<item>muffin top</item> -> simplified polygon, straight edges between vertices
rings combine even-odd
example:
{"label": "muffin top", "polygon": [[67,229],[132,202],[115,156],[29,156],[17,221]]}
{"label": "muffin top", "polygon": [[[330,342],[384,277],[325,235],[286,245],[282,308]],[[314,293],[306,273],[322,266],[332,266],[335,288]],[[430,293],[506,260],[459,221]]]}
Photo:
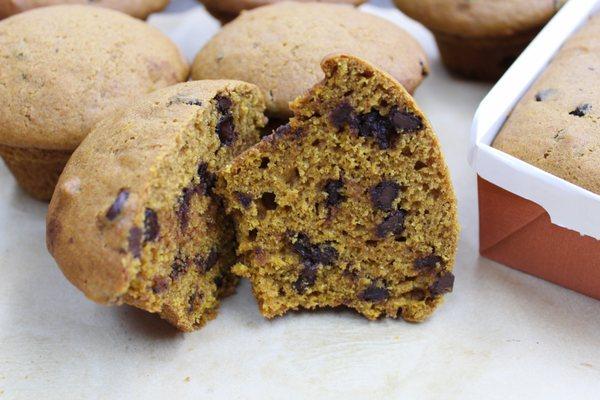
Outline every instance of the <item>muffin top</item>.
{"label": "muffin top", "polygon": [[506,36],[535,29],[546,23],[567,0],[419,0],[394,0],[399,9],[411,17],[419,21],[432,30],[455,35],[469,37]]}
{"label": "muffin top", "polygon": [[160,11],[166,7],[170,0],[96,0],[92,1],[88,0],[0,0],[0,19],[25,11],[35,8],[63,4],[86,4],[110,8],[121,11],[135,17],[145,19],[151,13]]}
{"label": "muffin top", "polygon": [[287,104],[310,88],[324,77],[319,63],[325,56],[335,53],[345,53],[355,55],[373,63],[393,76],[411,93],[419,85],[428,70],[426,56],[422,48],[408,33],[389,21],[357,10],[353,7],[345,5],[321,3],[281,2],[245,12],[215,35],[197,55],[192,68],[192,79],[236,79],[253,83],[260,87],[266,99],[268,114],[277,117],[285,117],[291,114]]}
{"label": "muffin top", "polygon": [[119,108],[128,104],[136,97],[166,86],[185,80],[188,74],[188,67],[175,44],[158,30],[136,19],[116,11],[90,6],[64,5],[37,9],[16,15],[0,22],[0,57],[2,64],[0,71],[0,143],[10,146],[60,150],[73,150],[99,120]]}
{"label": "muffin top", "polygon": [[[198,0],[212,11],[227,14],[231,14],[236,15],[245,10],[253,9],[258,7],[276,3],[283,1],[284,0]],[[346,4],[359,5],[365,2],[367,0],[295,0],[302,2],[322,2]]]}

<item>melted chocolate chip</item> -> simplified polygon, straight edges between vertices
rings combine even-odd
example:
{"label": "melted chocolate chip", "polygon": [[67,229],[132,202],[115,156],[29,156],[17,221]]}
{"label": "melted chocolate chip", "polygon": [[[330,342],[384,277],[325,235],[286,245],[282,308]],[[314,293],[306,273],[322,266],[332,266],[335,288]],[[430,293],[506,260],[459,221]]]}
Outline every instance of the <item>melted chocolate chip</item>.
{"label": "melted chocolate chip", "polygon": [[343,188],[344,184],[342,179],[337,180],[329,180],[325,183],[324,190],[327,194],[326,205],[327,207],[331,207],[335,206],[339,204],[348,198],[339,192]]}
{"label": "melted chocolate chip", "polygon": [[434,283],[429,289],[432,295],[437,296],[445,293],[452,292],[455,278],[451,272],[446,272],[436,278],[438,279]]}
{"label": "melted chocolate chip", "polygon": [[365,114],[361,114],[357,117],[358,121],[358,134],[362,137],[370,137],[374,139],[382,150],[392,148],[397,138],[398,133],[392,124],[391,120],[386,116],[381,115],[377,110],[375,110]]}
{"label": "melted chocolate chip", "polygon": [[146,208],[144,218],[144,242],[149,242],[153,241],[157,239],[160,231],[160,227],[157,214],[153,209]]}
{"label": "melted chocolate chip", "polygon": [[278,127],[278,128],[274,130],[273,134],[279,137],[285,136],[291,133],[291,129],[292,131],[290,124],[288,123],[289,124],[282,125]]}
{"label": "melted chocolate chip", "polygon": [[117,195],[117,197],[109,208],[106,213],[106,218],[111,221],[117,218],[121,211],[129,196],[129,191],[126,189],[121,189]]}
{"label": "melted chocolate chip", "polygon": [[416,270],[422,270],[435,269],[438,264],[443,266],[444,262],[441,257],[434,254],[431,254],[426,256],[418,258],[414,260],[413,265]]}
{"label": "melted chocolate chip", "polygon": [[219,94],[215,97],[217,110],[222,114],[227,114],[231,111],[232,103],[231,99],[225,96]]}
{"label": "melted chocolate chip", "polygon": [[233,193],[235,195],[237,199],[244,208],[248,208],[251,204],[253,199],[250,195],[237,191]]}
{"label": "melted chocolate chip", "polygon": [[183,259],[179,254],[178,256],[176,256],[173,262],[171,267],[172,269],[170,275],[171,279],[174,281],[186,273],[189,267],[187,260]]}
{"label": "melted chocolate chip", "polygon": [[298,279],[294,282],[293,287],[299,294],[303,294],[307,288],[312,286],[316,281],[318,269],[318,265],[312,264],[304,265],[299,275]]}
{"label": "melted chocolate chip", "polygon": [[370,194],[371,200],[375,208],[383,211],[388,212],[392,211],[392,207],[393,203],[397,198],[401,188],[400,185],[393,181],[385,180],[380,183],[374,187],[370,190]]}
{"label": "melted chocolate chip", "polygon": [[129,230],[128,243],[128,249],[131,254],[136,258],[140,258],[141,254],[141,250],[142,230],[139,228],[134,226]]}
{"label": "melted chocolate chip", "polygon": [[338,252],[330,243],[312,244],[308,236],[305,233],[301,232],[296,235],[296,240],[292,242],[292,248],[301,258],[304,264],[313,264],[332,265],[336,260],[338,256]]}
{"label": "melted chocolate chip", "polygon": [[372,302],[379,302],[387,300],[389,298],[390,294],[388,289],[371,284],[371,285],[362,291],[358,296],[360,300]]}
{"label": "melted chocolate chip", "polygon": [[390,233],[392,233],[396,235],[401,234],[404,230],[404,223],[407,212],[401,209],[392,212],[387,216],[384,219],[376,228],[376,233],[378,237],[383,238]]}
{"label": "melted chocolate chip", "polygon": [[216,184],[216,175],[209,171],[207,163],[203,162],[199,164],[197,172],[200,180],[195,190],[198,193],[206,196],[210,196],[213,194],[213,190]]}
{"label": "melted chocolate chip", "polygon": [[389,117],[394,127],[401,130],[405,133],[411,133],[419,131],[423,129],[423,123],[421,118],[407,111],[401,111],[397,108],[393,108],[390,112]]}
{"label": "melted chocolate chip", "polygon": [[162,293],[167,290],[167,289],[169,285],[169,281],[167,278],[161,277],[155,277],[153,281],[152,290],[154,294],[158,294]]}
{"label": "melted chocolate chip", "polygon": [[197,268],[199,273],[205,273],[211,270],[216,264],[219,258],[219,254],[216,248],[212,248],[206,257],[201,257],[203,256],[198,255],[194,258],[194,262]]}
{"label": "melted chocolate chip", "polygon": [[194,192],[188,188],[184,188],[178,200],[178,208],[176,213],[178,218],[181,230],[184,231],[189,224],[189,215],[191,200]]}
{"label": "melted chocolate chip", "polygon": [[578,105],[575,110],[571,111],[569,114],[574,116],[581,117],[585,116],[586,115],[591,111],[592,107],[590,104],[584,103],[579,105]]}
{"label": "melted chocolate chip", "polygon": [[330,121],[334,127],[338,129],[342,129],[345,125],[349,125],[351,128],[357,126],[356,114],[355,114],[354,110],[350,104],[346,102],[343,102],[336,107],[330,112],[329,117]]}
{"label": "melted chocolate chip", "polygon": [[556,90],[554,89],[544,89],[535,94],[535,99],[538,103],[539,102],[545,101],[552,97],[556,92]]}
{"label": "melted chocolate chip", "polygon": [[222,145],[226,146],[230,146],[237,140],[237,135],[235,128],[233,116],[231,112],[232,102],[229,98],[218,94],[215,98],[216,102],[216,107],[221,115],[216,126],[216,132]]}

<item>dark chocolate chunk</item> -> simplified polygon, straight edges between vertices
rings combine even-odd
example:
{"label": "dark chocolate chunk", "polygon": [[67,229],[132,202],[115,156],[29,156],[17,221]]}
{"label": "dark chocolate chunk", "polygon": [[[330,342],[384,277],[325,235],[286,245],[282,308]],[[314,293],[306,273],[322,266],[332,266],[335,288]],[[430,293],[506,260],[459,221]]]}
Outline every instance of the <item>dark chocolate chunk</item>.
{"label": "dark chocolate chunk", "polygon": [[219,254],[216,248],[210,250],[209,254],[205,257],[198,255],[194,258],[194,262],[197,268],[199,273],[205,273],[211,270],[217,262],[219,258]]}
{"label": "dark chocolate chunk", "polygon": [[214,279],[213,281],[218,289],[222,288],[225,281],[224,276],[222,275],[217,275]]}
{"label": "dark chocolate chunk", "polygon": [[141,254],[141,244],[143,232],[139,227],[134,226],[129,230],[128,243],[128,249],[131,254],[136,258],[140,258]]}
{"label": "dark chocolate chunk", "polygon": [[248,208],[252,202],[252,198],[250,195],[237,191],[234,193],[237,199],[244,208]]}
{"label": "dark chocolate chunk", "polygon": [[390,295],[388,288],[380,287],[375,284],[371,284],[371,285],[362,291],[358,296],[360,300],[372,302],[379,302],[387,300]]}
{"label": "dark chocolate chunk", "polygon": [[226,115],[223,115],[219,120],[216,126],[216,132],[222,145],[227,146],[231,146],[235,142],[237,138],[237,134],[235,131],[233,116],[230,114]]}
{"label": "dark chocolate chunk", "polygon": [[183,190],[178,200],[178,208],[176,213],[178,218],[181,230],[184,231],[187,227],[189,223],[189,214],[191,201],[194,191],[186,187]]}
{"label": "dark chocolate chunk", "polygon": [[274,193],[270,192],[267,192],[263,193],[260,200],[263,207],[267,210],[275,210],[278,206],[278,205],[276,201],[276,196]]}
{"label": "dark chocolate chunk", "polygon": [[330,121],[334,127],[338,129],[342,129],[345,125],[349,125],[352,128],[356,127],[357,123],[356,115],[351,105],[346,102],[340,104],[330,112],[329,117]]}
{"label": "dark chocolate chunk", "polygon": [[189,267],[187,260],[184,259],[181,255],[177,255],[174,260],[172,264],[172,269],[170,275],[171,279],[174,281],[186,273]]}
{"label": "dark chocolate chunk", "polygon": [[169,285],[169,281],[167,278],[163,277],[155,277],[153,281],[152,289],[153,293],[158,294],[162,293],[167,289]]}
{"label": "dark chocolate chunk", "polygon": [[401,188],[400,185],[393,181],[387,180],[381,182],[370,190],[370,194],[371,200],[375,208],[383,211],[388,212],[392,211],[392,207],[393,203],[397,198]]}
{"label": "dark chocolate chunk", "polygon": [[232,103],[231,99],[225,96],[219,94],[215,97],[217,110],[222,114],[227,114],[231,111]]}
{"label": "dark chocolate chunk", "polygon": [[437,277],[436,281],[433,284],[429,289],[432,295],[437,296],[445,293],[452,292],[455,278],[451,272],[446,272],[441,275]]}
{"label": "dark chocolate chunk", "polygon": [[153,209],[146,208],[144,218],[144,242],[148,242],[153,241],[157,239],[160,231],[160,227],[157,214]]}
{"label": "dark chocolate chunk", "polygon": [[325,183],[324,190],[327,194],[326,205],[328,207],[332,207],[337,205],[348,198],[339,192],[344,186],[343,180],[341,178],[337,180],[329,180]]}
{"label": "dark chocolate chunk", "polygon": [[280,137],[288,135],[290,132],[291,134],[291,127],[289,123],[282,125],[275,129],[273,133],[275,135]]}
{"label": "dark chocolate chunk", "polygon": [[419,131],[423,129],[423,123],[421,118],[407,111],[401,111],[397,108],[393,108],[390,112],[389,117],[394,127],[401,130],[405,133],[410,133]]}
{"label": "dark chocolate chunk", "polygon": [[552,97],[557,91],[554,89],[544,89],[535,94],[535,99],[538,103],[539,102],[545,101]]}
{"label": "dark chocolate chunk", "polygon": [[198,166],[197,173],[200,179],[195,191],[200,194],[207,196],[211,196],[213,194],[213,190],[216,184],[216,175],[208,170],[208,163],[201,162]]}
{"label": "dark chocolate chunk", "polygon": [[404,223],[407,212],[401,209],[392,212],[387,216],[384,219],[376,228],[376,233],[378,237],[382,238],[386,236],[390,233],[392,233],[396,235],[401,234],[404,230]]}
{"label": "dark chocolate chunk", "polygon": [[591,111],[592,107],[590,104],[586,103],[582,103],[575,108],[576,109],[572,111],[568,114],[575,116],[580,117],[582,117],[586,115]]}
{"label": "dark chocolate chunk", "polygon": [[386,116],[381,115],[377,110],[375,110],[368,113],[357,115],[358,122],[357,126],[358,130],[358,135],[362,137],[370,137],[375,139],[381,149],[387,149],[392,148],[397,138],[398,133],[392,124],[391,120]]}
{"label": "dark chocolate chunk", "polygon": [[434,269],[438,264],[443,266],[444,262],[441,257],[434,254],[431,254],[426,256],[418,258],[414,260],[413,265],[416,270],[421,270]]}
{"label": "dark chocolate chunk", "polygon": [[129,196],[129,191],[126,189],[121,189],[118,193],[116,198],[112,204],[109,208],[106,213],[106,218],[111,221],[117,218],[117,217],[121,212]]}
{"label": "dark chocolate chunk", "polygon": [[[292,241],[292,249],[302,258],[304,265],[315,265],[319,264],[326,265],[332,265],[336,260],[338,256],[338,252],[329,242],[318,244],[312,244],[306,234],[302,232],[295,234],[296,241]],[[292,238],[295,235],[291,234]]]}
{"label": "dark chocolate chunk", "polygon": [[293,286],[297,293],[302,294],[306,291],[307,288],[312,286],[316,281],[318,269],[318,265],[314,264],[305,264],[302,269],[297,280],[294,282]]}

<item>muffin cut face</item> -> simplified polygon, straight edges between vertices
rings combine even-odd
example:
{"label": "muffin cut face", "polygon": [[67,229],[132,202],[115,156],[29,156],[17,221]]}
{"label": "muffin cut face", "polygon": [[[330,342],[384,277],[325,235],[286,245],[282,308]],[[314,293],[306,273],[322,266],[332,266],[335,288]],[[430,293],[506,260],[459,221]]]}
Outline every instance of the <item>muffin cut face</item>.
{"label": "muffin cut face", "polygon": [[[69,279],[94,300],[102,302],[123,302],[159,314],[183,331],[196,329],[215,316],[220,298],[233,292],[237,280],[229,271],[235,260],[235,237],[231,220],[225,215],[221,201],[213,192],[218,171],[236,155],[259,140],[259,130],[265,123],[263,99],[256,87],[243,83],[219,81],[184,84],[163,91],[134,113],[98,127],[77,151],[65,170],[51,204],[48,219],[48,247]],[[93,172],[92,165],[103,160],[112,160],[99,172]],[[101,189],[91,189],[92,181],[111,182]],[[129,164],[122,156],[130,152],[140,161]],[[85,223],[83,235],[75,236],[73,231]],[[174,124],[182,129],[169,130],[168,124]],[[145,119],[155,120],[156,124],[149,127]],[[102,193],[102,200],[94,200],[98,194],[96,190]],[[91,262],[84,256],[89,252],[93,254]],[[153,128],[165,126],[166,132]]]}
{"label": "muffin cut face", "polygon": [[364,61],[350,56],[334,56],[321,63],[327,78],[291,105],[295,115],[290,122],[235,159],[222,173],[217,192],[225,198],[228,209],[236,221],[241,262],[234,267],[234,272],[250,279],[262,313],[270,318],[298,308],[349,306],[371,319],[383,316],[419,321],[431,314],[446,292],[451,291],[454,278],[451,272],[454,262],[458,233],[455,198],[447,170],[436,136],[410,96],[397,81]]}

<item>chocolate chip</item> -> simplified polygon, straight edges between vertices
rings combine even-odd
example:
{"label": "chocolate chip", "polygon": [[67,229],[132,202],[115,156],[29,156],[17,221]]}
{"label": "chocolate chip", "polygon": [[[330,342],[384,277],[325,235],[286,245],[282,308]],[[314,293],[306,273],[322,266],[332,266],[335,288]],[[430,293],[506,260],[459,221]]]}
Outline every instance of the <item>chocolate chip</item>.
{"label": "chocolate chip", "polygon": [[157,213],[153,209],[147,208],[145,209],[144,224],[144,242],[148,242],[156,240],[158,237],[160,229]]}
{"label": "chocolate chip", "polygon": [[128,243],[128,249],[131,254],[136,258],[140,258],[141,254],[141,250],[142,230],[135,226],[129,230]]}
{"label": "chocolate chip", "polygon": [[351,128],[356,127],[357,123],[356,116],[354,110],[350,104],[346,102],[340,104],[331,111],[329,117],[331,124],[338,129],[342,129],[345,125],[349,125]]}
{"label": "chocolate chip", "polygon": [[421,76],[423,77],[427,77],[429,74],[428,68],[426,67],[424,62],[421,60],[420,59],[419,64],[421,68]]}
{"label": "chocolate chip", "polygon": [[237,133],[235,132],[235,128],[233,116],[231,112],[232,101],[228,98],[222,95],[218,95],[215,97],[217,110],[222,114],[216,126],[216,132],[222,145],[226,146],[230,146],[237,140]]}
{"label": "chocolate chip", "polygon": [[584,103],[579,105],[578,105],[575,110],[572,111],[568,114],[573,115],[578,117],[582,117],[586,115],[591,111],[592,107],[590,104]]}
{"label": "chocolate chip", "polygon": [[294,282],[293,287],[299,294],[303,294],[307,288],[312,286],[316,281],[318,269],[318,265],[314,264],[307,264],[303,266],[303,267],[299,275],[298,279]]}
{"label": "chocolate chip", "polygon": [[390,112],[389,117],[393,124],[395,128],[399,129],[406,133],[410,133],[419,131],[423,129],[423,123],[421,118],[407,111],[401,111],[397,108],[393,108]]}
{"label": "chocolate chip", "polygon": [[174,281],[186,273],[189,267],[187,260],[185,260],[182,256],[178,255],[177,255],[174,260],[171,266],[172,269],[170,275],[171,279]]}
{"label": "chocolate chip", "polygon": [[222,288],[225,281],[223,275],[219,275],[215,277],[213,281],[218,289]]}
{"label": "chocolate chip", "polygon": [[217,110],[222,114],[227,114],[231,111],[232,103],[231,99],[225,96],[219,94],[215,97]]}
{"label": "chocolate chip", "polygon": [[370,194],[371,200],[375,208],[387,212],[393,211],[392,210],[393,203],[397,198],[401,188],[400,185],[393,181],[386,180],[381,182],[370,190]]}
{"label": "chocolate chip", "polygon": [[[329,242],[318,244],[312,244],[310,241],[308,236],[304,233],[300,232],[295,235],[295,242],[292,238],[292,248],[302,259],[305,265],[311,264],[312,265],[320,264],[325,265],[332,265],[338,257],[338,252]],[[290,234],[293,239],[294,234]]]}
{"label": "chocolate chip", "polygon": [[216,248],[210,250],[209,254],[205,257],[198,255],[194,258],[194,262],[197,268],[199,273],[205,273],[211,270],[217,262],[219,258],[219,254]]}
{"label": "chocolate chip", "polygon": [[554,89],[544,89],[535,94],[535,99],[538,103],[539,102],[545,101],[552,97],[557,91]]}
{"label": "chocolate chip", "polygon": [[370,137],[375,139],[381,149],[388,149],[393,146],[397,138],[398,133],[392,124],[389,118],[380,114],[377,110],[375,110],[368,113],[358,115],[357,119],[358,121],[357,128],[359,136],[364,137]]}
{"label": "chocolate chip", "polygon": [[163,277],[155,277],[153,281],[152,290],[154,294],[158,294],[162,293],[167,290],[167,289],[169,285],[169,281],[167,278]]}
{"label": "chocolate chip", "polygon": [[392,212],[387,216],[384,219],[376,228],[376,233],[378,237],[383,238],[390,233],[392,233],[396,235],[401,234],[404,230],[404,225],[405,219],[407,212],[401,209]]}
{"label": "chocolate chip", "polygon": [[216,175],[208,170],[208,163],[201,162],[198,167],[197,172],[199,179],[199,183],[196,188],[196,192],[203,195],[207,196],[211,196],[213,194],[213,190],[216,184]]}
{"label": "chocolate chip", "polygon": [[291,128],[290,124],[288,123],[289,124],[282,125],[278,127],[278,128],[273,131],[274,135],[281,137],[290,134],[292,129]]}
{"label": "chocolate chip", "polygon": [[444,261],[441,257],[434,254],[431,254],[426,256],[415,259],[413,263],[413,267],[417,270],[431,269],[435,269],[438,264],[443,266]]}
{"label": "chocolate chip", "polygon": [[327,194],[326,205],[328,207],[332,207],[337,205],[348,198],[339,192],[343,188],[344,184],[342,179],[337,180],[329,180],[325,183],[324,190]]}
{"label": "chocolate chip", "polygon": [[237,199],[244,208],[248,208],[252,202],[253,198],[249,195],[235,190],[234,195],[235,195]]}
{"label": "chocolate chip", "polygon": [[380,287],[375,284],[371,284],[371,285],[362,291],[358,296],[360,300],[372,302],[379,302],[387,300],[390,295],[388,288]]}
{"label": "chocolate chip", "polygon": [[182,194],[180,196],[178,200],[178,208],[176,213],[178,218],[181,230],[184,231],[189,224],[189,214],[191,201],[194,191],[186,187],[182,190]]}
{"label": "chocolate chip", "polygon": [[112,204],[109,208],[106,213],[106,218],[111,221],[117,218],[117,217],[121,212],[123,207],[127,200],[129,196],[129,191],[126,189],[121,189],[118,193],[116,198]]}
{"label": "chocolate chip", "polygon": [[452,292],[455,278],[451,272],[446,272],[441,275],[437,277],[436,281],[434,283],[429,289],[432,295],[436,296],[445,293]]}
{"label": "chocolate chip", "polygon": [[261,195],[260,201],[262,205],[265,209],[270,211],[275,210],[278,206],[277,202],[276,201],[276,196],[274,193],[270,192],[266,192]]}

